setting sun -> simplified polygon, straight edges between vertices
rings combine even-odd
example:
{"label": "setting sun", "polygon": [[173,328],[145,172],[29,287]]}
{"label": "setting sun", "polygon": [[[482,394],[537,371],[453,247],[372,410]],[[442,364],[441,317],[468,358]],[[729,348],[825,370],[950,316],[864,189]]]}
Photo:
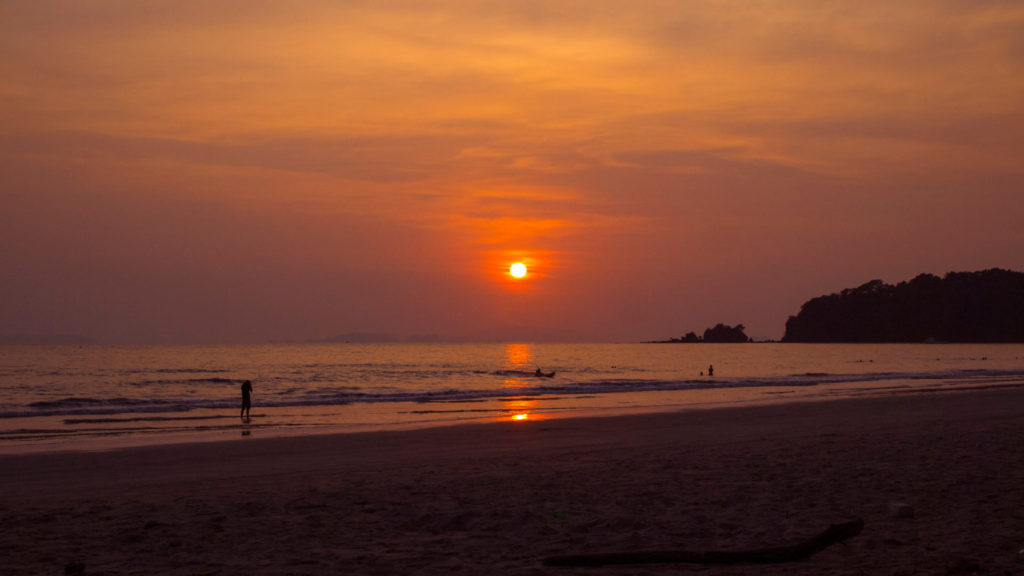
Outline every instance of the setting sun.
{"label": "setting sun", "polygon": [[520,262],[516,262],[510,267],[509,272],[511,275],[517,278],[522,278],[526,276],[527,272],[527,268],[524,264]]}

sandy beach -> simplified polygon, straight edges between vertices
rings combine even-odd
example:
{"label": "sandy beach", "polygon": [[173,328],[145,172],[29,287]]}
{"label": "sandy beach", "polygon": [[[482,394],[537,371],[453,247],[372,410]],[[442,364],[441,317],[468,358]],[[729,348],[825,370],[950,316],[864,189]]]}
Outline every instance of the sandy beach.
{"label": "sandy beach", "polygon": [[[231,442],[134,448],[104,452],[54,453],[0,457],[0,574],[662,574],[686,572],[713,574],[1024,574],[1024,389],[935,394],[647,415],[517,422],[396,432],[267,439],[248,437]],[[580,568],[545,567],[546,556],[580,553],[653,550],[740,550],[788,544],[808,538],[835,522],[863,518],[863,532],[804,561],[765,565],[647,565]]]}

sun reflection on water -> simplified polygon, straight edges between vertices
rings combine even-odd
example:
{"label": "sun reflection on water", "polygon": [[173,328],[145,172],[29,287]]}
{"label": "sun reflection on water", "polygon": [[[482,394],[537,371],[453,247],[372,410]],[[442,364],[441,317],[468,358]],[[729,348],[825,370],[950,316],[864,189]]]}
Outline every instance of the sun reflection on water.
{"label": "sun reflection on water", "polygon": [[507,344],[505,349],[506,361],[506,368],[513,370],[523,370],[528,369],[532,362],[532,356],[529,344],[517,343],[512,344]]}
{"label": "sun reflection on water", "polygon": [[522,421],[542,419],[543,415],[536,413],[537,401],[534,397],[515,397],[502,400],[503,414],[507,415],[502,418],[514,421]]}
{"label": "sun reflection on water", "polygon": [[[523,388],[530,385],[533,366],[533,355],[529,344],[517,343],[505,345],[505,367],[507,376],[503,382],[504,388],[511,389]],[[508,397],[502,401],[503,412],[510,421],[526,421],[538,417],[534,412],[537,402],[533,397]]]}

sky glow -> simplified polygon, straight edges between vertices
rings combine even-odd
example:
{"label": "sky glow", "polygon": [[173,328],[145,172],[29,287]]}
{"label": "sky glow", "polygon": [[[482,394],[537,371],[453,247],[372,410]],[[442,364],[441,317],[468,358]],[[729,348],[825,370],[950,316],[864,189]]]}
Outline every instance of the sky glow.
{"label": "sky glow", "polygon": [[[1017,2],[910,1],[906,2],[603,2],[385,2],[101,1],[84,3],[54,0],[0,4],[0,268],[0,332],[7,334],[84,334],[102,342],[257,342],[299,340],[366,331],[472,340],[627,340],[665,338],[723,323],[744,323],[755,338],[776,338],[804,300],[878,278],[894,283],[925,272],[1024,267],[1024,8]],[[507,267],[518,260],[530,267],[529,282],[514,282]]]}

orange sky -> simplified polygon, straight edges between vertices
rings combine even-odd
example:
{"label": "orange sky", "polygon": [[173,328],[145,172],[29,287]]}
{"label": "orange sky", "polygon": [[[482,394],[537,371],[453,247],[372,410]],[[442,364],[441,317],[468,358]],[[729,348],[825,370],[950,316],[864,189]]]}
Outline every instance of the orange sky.
{"label": "orange sky", "polygon": [[[920,274],[1024,265],[1024,7],[1018,2],[653,1],[439,2],[94,1],[54,0],[0,3],[0,268],[0,334],[74,333],[105,342],[260,342],[317,338],[354,331],[496,340],[628,340],[666,338],[720,323],[744,323],[755,338],[776,338],[804,300],[878,278],[894,283]],[[516,259],[530,262],[531,276],[514,283],[504,271]]]}

